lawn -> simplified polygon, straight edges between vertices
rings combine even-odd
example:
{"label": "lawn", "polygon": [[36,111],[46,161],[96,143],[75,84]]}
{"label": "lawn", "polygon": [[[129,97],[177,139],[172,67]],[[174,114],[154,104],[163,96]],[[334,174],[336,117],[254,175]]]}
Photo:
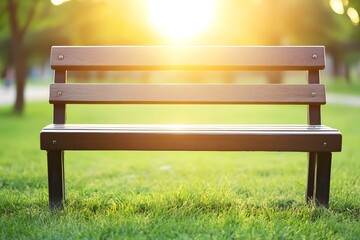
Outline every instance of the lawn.
{"label": "lawn", "polygon": [[[358,239],[360,235],[360,124],[360,108],[330,105],[323,107],[323,123],[339,129],[343,132],[343,152],[333,154],[332,178],[329,209],[309,207],[304,202],[307,162],[305,153],[194,152],[66,152],[65,170],[66,174],[67,201],[64,211],[48,211],[46,155],[44,151],[39,150],[39,133],[42,127],[51,122],[51,106],[46,103],[32,103],[27,105],[26,114],[22,117],[11,115],[9,106],[0,108],[0,239],[285,239]],[[133,106],[107,107],[97,106],[70,106],[68,116],[69,123],[85,122],[90,123],[159,123],[163,122],[178,123],[306,123],[306,107],[218,106]]]}

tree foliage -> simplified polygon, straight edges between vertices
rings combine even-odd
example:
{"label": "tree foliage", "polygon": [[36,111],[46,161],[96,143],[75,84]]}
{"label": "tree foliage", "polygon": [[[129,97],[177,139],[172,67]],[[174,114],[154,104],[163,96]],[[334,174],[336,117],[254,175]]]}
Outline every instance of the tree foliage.
{"label": "tree foliage", "polygon": [[2,59],[3,65],[7,66],[11,65],[15,67],[16,89],[16,98],[14,106],[14,111],[19,114],[23,112],[24,106],[24,92],[27,75],[27,49],[25,45],[25,41],[29,32],[34,31],[34,29],[30,30],[32,26],[38,27],[40,25],[33,24],[36,18],[41,18],[46,11],[44,4],[49,3],[38,0],[30,1],[20,0],[7,0],[1,2],[0,9],[6,14],[2,14],[1,20],[1,24],[3,27],[1,31],[0,38],[2,50],[5,53]]}
{"label": "tree foliage", "polygon": [[[16,65],[16,60],[21,55],[23,67],[17,68],[17,76],[23,76],[24,80],[18,79],[18,94],[20,98],[16,100],[20,105],[15,108],[17,112],[22,112],[21,101],[25,84],[27,64],[40,64],[48,61],[49,52],[52,45],[138,45],[169,44],[169,42],[153,29],[149,22],[146,0],[89,1],[71,0],[59,6],[53,6],[49,0],[1,0],[0,5],[0,70],[10,65]],[[189,44],[250,45],[326,45],[329,52],[340,61],[355,58],[346,56],[354,56],[352,49],[359,50],[360,36],[359,26],[354,26],[345,14],[341,15],[336,14],[331,10],[328,0],[293,0],[289,1],[275,0],[229,0],[227,1],[218,1],[215,15],[211,27],[201,35],[195,37]],[[347,6],[360,10],[360,1],[349,0]],[[21,52],[21,54],[16,57],[15,51]]]}

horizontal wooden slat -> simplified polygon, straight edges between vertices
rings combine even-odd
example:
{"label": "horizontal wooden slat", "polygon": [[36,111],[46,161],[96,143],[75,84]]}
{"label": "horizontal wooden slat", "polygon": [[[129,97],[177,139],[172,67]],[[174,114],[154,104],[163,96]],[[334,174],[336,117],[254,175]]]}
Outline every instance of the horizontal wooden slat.
{"label": "horizontal wooden slat", "polygon": [[77,46],[65,47],[58,46],[52,47],[51,54],[51,65],[52,69],[71,70],[175,70],[300,70],[323,69],[325,64],[324,57],[324,47],[320,46],[295,46],[287,47],[283,46],[271,47],[215,46],[128,46],[90,46],[84,47]]}
{"label": "horizontal wooden slat", "polygon": [[338,131],[329,127],[319,125],[315,126],[303,125],[155,125],[74,125],[68,124],[66,125],[49,125],[42,130],[41,137],[41,149],[46,150],[182,150],[201,151],[205,150],[222,151],[269,151],[330,152],[341,150],[341,133]]}
{"label": "horizontal wooden slat", "polygon": [[210,84],[51,84],[50,89],[50,103],[125,103],[129,104],[138,103],[161,104],[163,103],[178,104],[186,103],[227,104],[323,104],[326,102],[325,97],[325,87],[321,84],[282,84],[248,85],[240,84],[236,85],[216,84],[208,85]]}

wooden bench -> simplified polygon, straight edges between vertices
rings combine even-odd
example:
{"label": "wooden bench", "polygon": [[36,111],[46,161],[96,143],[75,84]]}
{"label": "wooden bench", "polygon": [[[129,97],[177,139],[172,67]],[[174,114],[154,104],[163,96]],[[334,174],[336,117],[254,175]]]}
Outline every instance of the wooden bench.
{"label": "wooden bench", "polygon": [[[53,124],[46,126],[41,132],[41,149],[47,151],[48,170],[49,202],[50,208],[62,207],[65,199],[64,166],[64,150],[168,150],[205,151],[277,151],[308,152],[308,171],[306,195],[306,201],[315,201],[317,205],[328,206],[332,152],[341,151],[342,136],[339,131],[321,124],[320,107],[326,102],[324,85],[319,83],[319,70],[324,69],[324,47],[223,47],[219,46],[199,47],[164,47],[158,46],[134,47],[53,47],[51,51],[51,66],[55,71],[55,83],[50,85],[50,102],[53,106]],[[281,104],[308,105],[308,124],[300,125],[243,125],[239,124],[221,125],[183,125],[181,130],[165,124],[141,125],[132,124],[118,125],[99,124],[95,125],[83,124],[79,125],[65,124],[66,104],[100,104]],[[66,84],[67,71],[78,71],[82,70],[147,70],[219,70],[223,71],[240,70],[287,70],[308,71],[308,84],[177,84]]]}

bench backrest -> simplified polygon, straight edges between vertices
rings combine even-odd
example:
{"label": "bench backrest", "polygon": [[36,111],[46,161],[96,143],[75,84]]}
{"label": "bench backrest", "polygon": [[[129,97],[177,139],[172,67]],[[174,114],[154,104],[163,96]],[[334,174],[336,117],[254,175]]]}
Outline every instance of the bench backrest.
{"label": "bench backrest", "polygon": [[[303,47],[256,47],[214,46],[206,47],[194,46],[188,47],[132,46],[128,47],[114,46],[108,47],[52,47],[51,54],[51,66],[55,71],[55,83],[50,85],[50,101],[54,106],[54,124],[60,124],[65,123],[65,116],[66,104],[78,103],[82,104],[93,103],[128,103],[132,104],[141,103],[169,103],[174,104],[178,103],[235,104],[303,104],[308,105],[308,124],[313,125],[321,124],[320,113],[320,105],[325,103],[325,86],[319,83],[319,71],[325,67],[324,52],[324,47],[315,46]],[[66,84],[66,72],[79,70],[89,71],[94,70],[220,70],[224,71],[243,70],[300,70],[308,72],[308,84],[211,84],[76,84]]]}

